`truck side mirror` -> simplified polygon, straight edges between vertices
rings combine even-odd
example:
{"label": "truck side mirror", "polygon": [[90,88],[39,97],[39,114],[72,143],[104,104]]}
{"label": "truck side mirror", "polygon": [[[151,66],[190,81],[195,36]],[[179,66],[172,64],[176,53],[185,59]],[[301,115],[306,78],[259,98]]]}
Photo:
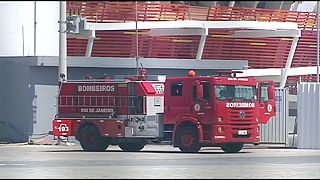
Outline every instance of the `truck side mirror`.
{"label": "truck side mirror", "polygon": [[274,99],[275,97],[275,88],[274,90],[273,86],[269,86],[268,89],[268,93],[269,99]]}
{"label": "truck side mirror", "polygon": [[197,98],[199,99],[203,99],[204,98],[203,89],[203,85],[201,84],[197,84]]}

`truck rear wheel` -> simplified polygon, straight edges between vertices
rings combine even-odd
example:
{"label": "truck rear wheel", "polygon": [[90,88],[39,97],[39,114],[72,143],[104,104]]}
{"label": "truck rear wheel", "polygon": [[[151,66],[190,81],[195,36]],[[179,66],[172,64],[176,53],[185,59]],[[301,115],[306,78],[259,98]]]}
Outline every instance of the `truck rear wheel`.
{"label": "truck rear wheel", "polygon": [[135,152],[139,151],[143,149],[146,143],[146,140],[142,139],[144,140],[138,140],[127,142],[126,142],[119,144],[119,146],[123,151],[128,152]]}
{"label": "truck rear wheel", "polygon": [[223,151],[227,153],[236,153],[240,151],[243,147],[244,144],[242,143],[230,143],[226,144],[223,144],[220,146]]}
{"label": "truck rear wheel", "polygon": [[82,147],[84,151],[105,151],[109,144],[106,140],[105,138],[101,137],[99,133],[97,128],[93,126],[89,125],[90,126],[85,126],[80,132],[79,137],[80,137],[79,139],[81,146]]}
{"label": "truck rear wheel", "polygon": [[178,132],[177,137],[177,141],[179,149],[183,152],[189,152],[194,153],[199,151],[201,147],[201,146],[199,142],[199,136],[196,128],[188,126],[183,126]]}

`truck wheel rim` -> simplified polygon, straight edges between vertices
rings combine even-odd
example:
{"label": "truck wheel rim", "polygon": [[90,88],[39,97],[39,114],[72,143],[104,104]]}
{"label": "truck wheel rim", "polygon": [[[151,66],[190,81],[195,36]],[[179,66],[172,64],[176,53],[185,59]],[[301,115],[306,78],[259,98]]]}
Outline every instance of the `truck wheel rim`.
{"label": "truck wheel rim", "polygon": [[181,140],[182,144],[186,147],[192,147],[194,143],[194,136],[193,138],[192,134],[184,134],[181,138]]}
{"label": "truck wheel rim", "polygon": [[94,141],[94,134],[91,132],[89,132],[85,134],[85,140],[87,144],[92,144]]}

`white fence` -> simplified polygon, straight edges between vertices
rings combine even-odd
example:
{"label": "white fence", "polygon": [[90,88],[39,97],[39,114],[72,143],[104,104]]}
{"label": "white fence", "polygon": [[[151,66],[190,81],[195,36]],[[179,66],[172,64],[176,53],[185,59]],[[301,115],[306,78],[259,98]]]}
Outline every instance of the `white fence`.
{"label": "white fence", "polygon": [[289,89],[286,88],[282,89],[276,89],[276,115],[275,117],[270,119],[268,123],[260,125],[260,129],[261,143],[279,144],[288,145],[288,134],[287,121],[289,118],[289,111],[288,90]]}
{"label": "white fence", "polygon": [[303,83],[298,85],[297,114],[297,147],[303,149],[320,149],[320,130],[319,132],[320,126],[320,83]]}

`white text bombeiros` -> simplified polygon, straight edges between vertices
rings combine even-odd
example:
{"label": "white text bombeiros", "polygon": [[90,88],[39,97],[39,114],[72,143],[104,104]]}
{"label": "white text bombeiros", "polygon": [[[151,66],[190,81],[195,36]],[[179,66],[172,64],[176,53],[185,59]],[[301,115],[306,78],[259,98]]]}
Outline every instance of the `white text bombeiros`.
{"label": "white text bombeiros", "polygon": [[100,91],[111,91],[111,92],[115,91],[115,86],[113,85],[80,85],[80,87],[79,85],[77,89],[79,93],[80,92],[85,92]]}
{"label": "white text bombeiros", "polygon": [[226,105],[227,108],[239,108],[237,107],[242,108],[255,108],[255,103],[247,102],[227,102]]}

